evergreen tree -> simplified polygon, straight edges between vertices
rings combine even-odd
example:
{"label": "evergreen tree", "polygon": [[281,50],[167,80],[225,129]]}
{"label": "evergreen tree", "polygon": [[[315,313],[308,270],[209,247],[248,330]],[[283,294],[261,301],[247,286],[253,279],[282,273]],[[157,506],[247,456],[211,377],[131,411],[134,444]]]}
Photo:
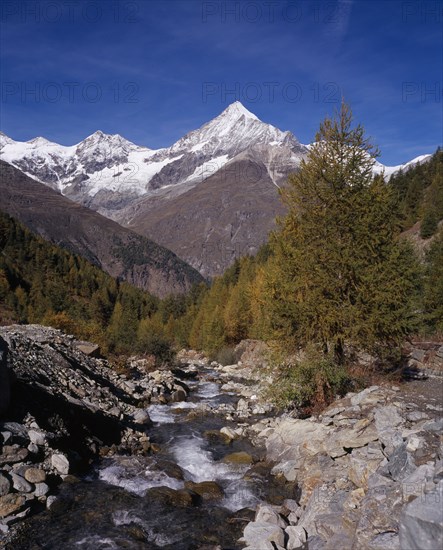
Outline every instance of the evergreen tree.
{"label": "evergreen tree", "polygon": [[268,306],[271,312],[271,327],[275,336],[293,347],[317,342],[326,353],[333,352],[338,362],[343,363],[345,343],[372,350],[382,345],[400,342],[413,327],[411,297],[414,293],[417,271],[413,253],[410,247],[398,241],[398,220],[395,214],[394,194],[381,178],[373,179],[372,168],[377,151],[366,137],[362,126],[352,127],[352,112],[344,103],[333,119],[328,118],[321,124],[315,143],[297,174],[290,177],[289,186],[283,192],[283,199],[288,208],[288,214],[280,223],[281,229],[273,237],[274,256],[271,260],[267,284]]}
{"label": "evergreen tree", "polygon": [[438,331],[440,334],[443,333],[443,227],[434,239],[426,255],[426,265],[424,285],[424,294],[425,322],[430,332]]}

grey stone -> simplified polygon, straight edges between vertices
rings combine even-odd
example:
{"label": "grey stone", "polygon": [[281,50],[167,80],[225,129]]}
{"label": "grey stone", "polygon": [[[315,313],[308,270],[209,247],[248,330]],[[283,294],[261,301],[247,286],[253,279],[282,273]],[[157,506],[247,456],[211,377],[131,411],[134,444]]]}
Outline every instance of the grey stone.
{"label": "grey stone", "polygon": [[18,492],[21,492],[28,493],[32,491],[32,485],[28,482],[21,476],[17,474],[13,473],[10,473],[11,477],[13,486]]}
{"label": "grey stone", "polygon": [[136,423],[138,424],[145,425],[149,425],[151,422],[151,420],[148,413],[144,410],[143,409],[139,409],[133,414],[133,418]]}
{"label": "grey stone", "polygon": [[426,423],[423,428],[428,431],[433,432],[439,433],[443,431],[443,417],[439,419],[438,420]]}
{"label": "grey stone", "polygon": [[347,409],[343,406],[339,406],[337,407],[327,408],[324,412],[325,416],[332,417],[333,417],[341,413]]}
{"label": "grey stone", "polygon": [[423,362],[425,358],[425,351],[421,349],[415,349],[411,352],[410,357],[413,359],[419,362]]}
{"label": "grey stone", "polygon": [[371,386],[356,394],[352,395],[351,400],[351,405],[364,405],[376,403],[381,400],[379,396],[372,396],[371,394],[380,388],[377,386]]}
{"label": "grey stone", "polygon": [[369,550],[407,550],[405,549],[401,549],[400,546],[399,536],[397,533],[390,532],[386,533],[382,533],[378,534],[370,541],[369,546]]}
{"label": "grey stone", "polygon": [[423,464],[416,468],[416,470],[402,480],[403,500],[408,502],[413,497],[419,497],[423,496],[427,482],[432,480],[434,472],[433,466],[429,464]]}
{"label": "grey stone", "polygon": [[380,450],[378,455],[360,452],[362,450],[358,449],[352,452],[349,458],[348,478],[357,486],[355,487],[367,488],[368,484],[368,479],[371,474],[375,472],[383,461],[386,460]]}
{"label": "grey stone", "polygon": [[299,550],[303,548],[307,540],[307,534],[304,528],[295,526],[290,526],[285,529],[287,537],[288,535],[288,540],[286,546],[287,550]]}
{"label": "grey stone", "polygon": [[406,415],[407,420],[411,422],[417,422],[421,420],[425,420],[429,418],[429,415],[421,411],[412,411]]}
{"label": "grey stone", "polygon": [[234,439],[237,437],[237,433],[236,435],[235,431],[228,427],[223,427],[220,429],[220,433],[224,435],[230,439]]}
{"label": "grey stone", "polygon": [[32,443],[36,445],[43,446],[47,442],[47,438],[46,433],[41,430],[31,429],[28,433],[29,438],[31,442]]}
{"label": "grey stone", "polygon": [[187,395],[186,391],[182,388],[178,388],[171,394],[170,401],[173,402],[181,402],[186,401]]}
{"label": "grey stone", "polygon": [[389,457],[394,453],[397,448],[402,446],[404,442],[402,435],[402,433],[394,428],[388,429],[379,432],[379,439],[383,446],[383,451],[385,456]]}
{"label": "grey stone", "polygon": [[2,439],[2,443],[5,444],[10,440],[12,435],[10,431],[2,431],[1,433]]}
{"label": "grey stone", "polygon": [[400,547],[404,550],[434,550],[443,548],[443,480],[441,480],[434,491],[416,499],[407,505],[403,511],[400,521],[399,531],[400,539]]}
{"label": "grey stone", "polygon": [[295,481],[297,478],[297,474],[299,470],[299,461],[293,460],[288,460],[279,463],[274,466],[270,472],[274,475],[279,474],[283,474],[287,481]]}
{"label": "grey stone", "polygon": [[302,509],[300,505],[295,500],[291,499],[286,499],[283,503],[282,508],[287,516],[287,520],[288,520],[290,524],[296,524],[298,520],[302,514]]}
{"label": "grey stone", "polygon": [[287,522],[278,514],[278,512],[268,505],[259,504],[256,511],[255,522],[262,523],[262,522],[269,523],[276,525],[284,529],[287,526]]}
{"label": "grey stone", "polygon": [[88,356],[98,358],[101,356],[100,348],[98,345],[88,342],[77,342],[75,345],[76,348],[83,353]]}
{"label": "grey stone", "polygon": [[39,451],[39,449],[37,445],[33,443],[30,443],[27,448],[28,451],[33,454],[37,454]]}
{"label": "grey stone", "polygon": [[51,495],[47,497],[46,504],[46,508],[48,509],[52,508],[51,507],[57,499],[58,498],[54,495]]}
{"label": "grey stone", "polygon": [[243,539],[247,545],[257,550],[267,550],[273,547],[272,543],[274,543],[284,547],[285,539],[284,530],[276,525],[264,522],[250,522],[244,529]]}
{"label": "grey stone", "polygon": [[352,428],[347,428],[335,433],[324,442],[324,445],[328,454],[332,457],[342,456],[347,453],[342,451],[344,449],[352,449],[362,447],[373,441],[376,441],[379,437],[378,433],[373,422],[369,419],[362,419],[355,424]]}
{"label": "grey stone", "polygon": [[266,441],[267,455],[268,459],[273,461],[298,460],[307,455],[313,455],[324,450],[323,443],[325,436],[330,432],[330,428],[320,424],[306,420],[288,419],[282,419],[276,426],[274,432],[270,434]]}
{"label": "grey stone", "polygon": [[416,468],[415,464],[411,455],[407,452],[405,443],[401,444],[389,458],[389,462],[386,466],[389,473],[392,478],[396,481],[400,481],[409,476]]}
{"label": "grey stone", "polygon": [[17,438],[25,440],[29,439],[28,435],[28,431],[26,427],[23,425],[19,423],[15,422],[5,422],[3,425],[3,429],[8,431],[11,432],[15,439]]}
{"label": "grey stone", "polygon": [[62,475],[66,475],[69,473],[69,469],[70,465],[68,460],[64,455],[56,453],[52,455],[51,459],[51,463],[53,467],[58,473]]}
{"label": "grey stone", "polygon": [[36,483],[34,491],[34,495],[37,497],[46,496],[49,491],[50,490],[48,485],[45,483]]}
{"label": "grey stone", "polygon": [[399,415],[397,407],[391,405],[386,406],[376,407],[374,414],[374,418],[377,431],[381,432],[388,428],[396,427],[402,424],[405,420]]}
{"label": "grey stone", "polygon": [[423,443],[423,439],[413,434],[407,439],[407,448],[406,446],[407,451],[412,452],[416,451]]}

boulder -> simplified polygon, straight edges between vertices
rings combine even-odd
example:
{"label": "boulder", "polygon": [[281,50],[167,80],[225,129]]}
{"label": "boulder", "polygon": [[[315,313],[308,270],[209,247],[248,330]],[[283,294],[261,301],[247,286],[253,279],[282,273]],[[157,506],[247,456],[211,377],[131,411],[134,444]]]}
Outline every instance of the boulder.
{"label": "boulder", "polygon": [[396,481],[400,481],[412,474],[416,468],[413,458],[407,450],[407,445],[408,444],[404,443],[399,446],[389,458],[389,461],[386,467],[391,477]]}
{"label": "boulder", "polygon": [[259,504],[256,511],[255,522],[262,523],[270,523],[278,526],[284,529],[287,527],[287,523],[273,507],[268,505]]}
{"label": "boulder", "polygon": [[143,409],[139,409],[134,412],[133,417],[134,422],[141,425],[148,425],[152,424],[151,420],[148,413]]}
{"label": "boulder", "polygon": [[78,350],[88,356],[96,358],[100,358],[101,354],[100,347],[96,344],[88,342],[78,342],[74,345]]}
{"label": "boulder", "polygon": [[281,474],[285,477],[287,481],[296,481],[299,470],[300,465],[299,461],[295,460],[287,460],[282,462],[278,463],[272,468],[271,473],[274,475]]}
{"label": "boulder", "polygon": [[62,475],[66,475],[69,473],[69,469],[70,465],[68,459],[62,454],[56,453],[52,455],[51,459],[51,463],[53,467],[58,473]]}
{"label": "boulder", "polygon": [[224,495],[223,489],[214,481],[207,481],[196,483],[189,481],[185,483],[185,487],[198,495],[205,501],[220,500]]}
{"label": "boulder", "polygon": [[381,432],[388,428],[396,427],[402,424],[405,420],[399,415],[397,407],[391,405],[385,406],[377,407],[374,412],[374,416],[375,424],[377,431]]}
{"label": "boulder", "polygon": [[48,485],[45,483],[36,483],[34,491],[34,495],[37,497],[46,496],[49,491],[50,490]]}
{"label": "boulder", "polygon": [[400,541],[400,548],[410,550],[434,550],[443,548],[443,480],[441,480],[434,491],[424,494],[407,505],[403,511],[400,521],[399,531]]}
{"label": "boulder", "polygon": [[349,458],[348,478],[358,487],[361,488],[368,488],[368,479],[371,474],[375,472],[382,462],[386,459],[380,450],[378,453],[369,453],[366,448],[364,448],[365,452],[360,449],[354,449]]}
{"label": "boulder", "polygon": [[31,442],[32,443],[39,446],[44,446],[47,441],[47,437],[46,433],[41,430],[34,429],[30,429],[28,433],[29,438]]}
{"label": "boulder", "polygon": [[26,497],[17,493],[11,493],[4,496],[0,497],[0,518],[4,518],[19,511],[24,505],[26,501]]}
{"label": "boulder", "polygon": [[294,526],[290,526],[285,529],[288,539],[286,546],[287,550],[302,550],[305,546],[307,539],[307,533],[303,527]]}
{"label": "boulder", "polygon": [[274,544],[284,547],[285,539],[284,530],[278,526],[267,522],[251,522],[245,527],[242,539],[246,542],[247,546],[255,549],[256,550],[266,550],[275,548]]}
{"label": "boulder", "polygon": [[220,429],[220,433],[224,435],[230,440],[236,439],[237,435],[234,430],[228,427],[223,427]]}
{"label": "boulder", "polygon": [[45,471],[39,468],[34,468],[32,467],[25,470],[24,477],[28,482],[35,484],[44,482],[46,479],[46,475]]}
{"label": "boulder", "polygon": [[188,507],[193,505],[195,501],[195,494],[193,497],[192,493],[187,490],[177,490],[164,486],[159,487],[155,487],[148,489],[147,496],[163,503],[169,505],[176,507]]}
{"label": "boulder", "polygon": [[33,488],[32,485],[19,475],[14,473],[10,473],[14,489],[19,492],[27,493],[31,492]]}
{"label": "boulder", "polygon": [[2,450],[2,454],[0,456],[0,466],[3,464],[12,464],[25,461],[27,459],[29,452],[27,449],[22,448],[17,445],[9,446],[5,445]]}
{"label": "boulder", "polygon": [[347,427],[341,430],[335,431],[324,441],[324,446],[330,457],[335,458],[346,455],[348,451],[346,449],[354,449],[366,446],[370,443],[377,440],[379,437],[378,433],[374,424],[370,418],[364,418],[351,427]]}
{"label": "boulder", "polygon": [[251,464],[253,460],[252,459],[251,455],[243,451],[238,452],[230,453],[223,458],[223,462],[235,464]]}
{"label": "boulder", "polygon": [[305,420],[291,419],[282,419],[276,426],[274,432],[268,436],[266,443],[267,453],[267,458],[272,461],[298,460],[303,456],[320,452],[324,449],[323,440],[331,429],[321,424]]}
{"label": "boulder", "polygon": [[351,405],[370,406],[384,401],[384,397],[379,390],[381,389],[377,386],[371,386],[358,393],[351,396]]}

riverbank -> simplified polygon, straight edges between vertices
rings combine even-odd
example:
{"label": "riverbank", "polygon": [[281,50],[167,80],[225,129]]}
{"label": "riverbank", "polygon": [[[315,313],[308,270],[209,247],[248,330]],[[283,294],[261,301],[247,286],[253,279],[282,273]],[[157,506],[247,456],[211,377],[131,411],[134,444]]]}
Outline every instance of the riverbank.
{"label": "riverbank", "polygon": [[436,504],[443,502],[442,405],[441,348],[434,344],[422,353],[413,350],[408,367],[417,379],[394,386],[374,386],[336,401],[320,414],[304,420],[276,413],[262,398],[262,388],[270,381],[260,374],[260,355],[254,342],[243,343],[238,363],[226,366],[208,362],[203,355],[185,350],[178,356],[179,363],[170,370],[154,370],[147,360],[132,357],[119,373],[96,355],[97,351],[54,329],[35,326],[0,328],[8,349],[8,360],[0,369],[13,374],[10,406],[0,428],[0,535],[7,549],[24,550],[44,544],[46,548],[138,548],[191,549],[326,549],[411,550],[415,548],[435,550],[440,545],[443,520]]}

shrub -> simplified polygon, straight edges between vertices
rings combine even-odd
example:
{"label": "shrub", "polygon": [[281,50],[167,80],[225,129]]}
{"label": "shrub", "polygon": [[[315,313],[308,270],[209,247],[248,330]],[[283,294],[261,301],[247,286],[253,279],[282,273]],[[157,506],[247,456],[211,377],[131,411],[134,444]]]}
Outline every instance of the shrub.
{"label": "shrub", "polygon": [[276,382],[272,386],[272,398],[278,407],[285,408],[299,408],[307,412],[318,410],[330,403],[338,396],[344,395],[350,388],[352,384],[352,379],[346,366],[338,365],[331,354],[326,355],[314,347],[310,347],[304,354],[303,358],[289,364],[280,365]]}
{"label": "shrub", "polygon": [[157,364],[171,363],[175,357],[175,353],[169,340],[165,337],[158,334],[153,333],[148,335],[138,342],[138,351],[143,354],[148,356],[151,355],[155,356]]}
{"label": "shrub", "polygon": [[219,363],[224,366],[229,365],[236,363],[235,352],[234,348],[230,347],[225,347],[218,351],[218,352],[215,360]]}

